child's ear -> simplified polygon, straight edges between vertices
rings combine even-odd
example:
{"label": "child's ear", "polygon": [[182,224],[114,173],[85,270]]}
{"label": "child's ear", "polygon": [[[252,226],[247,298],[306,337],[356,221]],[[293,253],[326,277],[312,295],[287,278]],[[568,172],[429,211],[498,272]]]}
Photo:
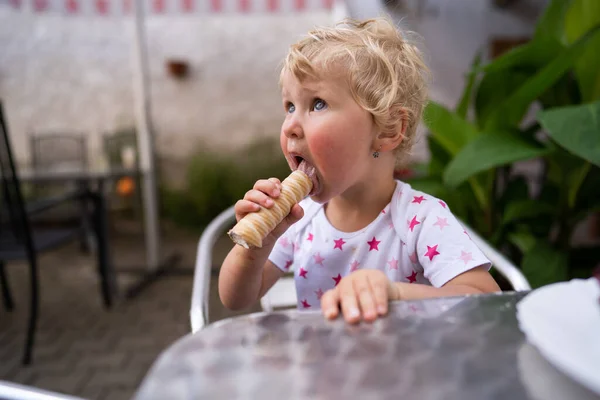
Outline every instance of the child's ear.
{"label": "child's ear", "polygon": [[393,120],[397,120],[396,129],[391,132],[379,132],[377,139],[382,151],[390,151],[398,147],[404,138],[408,124],[408,112],[400,106],[395,106],[390,111]]}

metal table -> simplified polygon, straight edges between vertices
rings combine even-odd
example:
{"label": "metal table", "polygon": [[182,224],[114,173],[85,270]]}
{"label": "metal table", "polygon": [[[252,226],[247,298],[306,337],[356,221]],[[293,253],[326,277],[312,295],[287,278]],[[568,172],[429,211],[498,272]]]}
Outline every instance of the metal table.
{"label": "metal table", "polygon": [[254,314],[217,322],[196,333],[181,338],[162,354],[143,381],[135,396],[135,400],[170,399],[368,399],[554,399],[587,400],[599,398],[561,374],[545,361],[537,351],[527,343],[517,324],[515,306],[526,292],[398,302],[392,304],[389,316],[370,324],[349,326],[341,320],[327,321],[317,312],[290,311]]}
{"label": "metal table", "polygon": [[[108,207],[104,189],[107,182],[114,181],[124,177],[141,177],[144,185],[148,184],[147,173],[139,169],[109,168],[96,168],[82,169],[74,168],[43,170],[38,170],[26,168],[19,168],[18,175],[21,182],[34,183],[65,182],[73,182],[97,193],[102,211],[105,215],[103,227],[105,237],[108,238]],[[120,268],[117,272],[136,274],[142,274],[141,279],[125,291],[125,297],[131,298],[137,295],[148,285],[167,272],[167,268],[171,269],[178,262],[179,256],[175,255],[168,256],[163,262],[159,262],[159,246],[158,211],[156,205],[156,199],[150,199],[145,194],[143,198],[144,218],[144,229],[146,256],[146,268]],[[109,257],[110,271],[115,271],[110,254],[110,247],[105,243],[105,254]],[[116,280],[110,283],[116,292],[117,288]]]}

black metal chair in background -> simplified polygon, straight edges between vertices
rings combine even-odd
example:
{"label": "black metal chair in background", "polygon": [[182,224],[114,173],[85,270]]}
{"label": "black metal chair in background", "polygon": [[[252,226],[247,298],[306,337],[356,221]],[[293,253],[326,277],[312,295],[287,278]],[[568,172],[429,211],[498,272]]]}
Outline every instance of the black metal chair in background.
{"label": "black metal chair in background", "polygon": [[[31,164],[33,171],[48,171],[64,169],[73,169],[87,172],[89,166],[87,136],[80,133],[43,132],[29,133]],[[83,208],[76,210],[66,207],[57,207],[52,213],[44,217],[45,222],[54,223],[58,220],[62,221],[71,220],[78,220],[82,225],[81,247],[82,251],[89,253],[94,245],[91,236],[90,222],[87,217],[89,213]],[[29,193],[33,199],[62,193],[66,190],[87,189],[82,187],[80,182],[63,182],[41,183],[37,182],[29,185]]]}
{"label": "black metal chair in background", "polygon": [[0,166],[2,178],[0,218],[0,288],[5,308],[10,312],[14,307],[6,272],[6,261],[23,260],[28,263],[30,276],[30,310],[23,359],[24,364],[31,364],[39,304],[38,254],[78,240],[81,234],[82,228],[79,224],[70,228],[63,227],[38,229],[33,227],[31,222],[33,218],[58,206],[71,203],[82,206],[91,203],[91,207],[82,207],[81,209],[91,210],[95,237],[98,244],[96,252],[101,294],[104,306],[109,309],[112,305],[113,281],[111,278],[106,250],[106,239],[101,228],[103,215],[102,204],[97,195],[87,190],[77,190],[68,192],[56,197],[38,200],[30,204],[24,202],[19,179],[16,172],[8,130],[4,118],[1,100],[0,103]]}

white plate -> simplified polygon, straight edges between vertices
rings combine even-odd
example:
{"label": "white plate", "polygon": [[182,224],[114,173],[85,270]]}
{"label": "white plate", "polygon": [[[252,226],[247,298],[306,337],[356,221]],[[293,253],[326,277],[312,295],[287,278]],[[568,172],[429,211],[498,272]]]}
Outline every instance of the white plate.
{"label": "white plate", "polygon": [[600,305],[598,301],[600,294],[600,286],[595,278],[591,278],[587,280],[575,280],[549,285],[535,290],[525,297],[517,306],[517,316],[520,327],[530,343],[534,345],[547,360],[559,370],[590,390],[600,394]]}

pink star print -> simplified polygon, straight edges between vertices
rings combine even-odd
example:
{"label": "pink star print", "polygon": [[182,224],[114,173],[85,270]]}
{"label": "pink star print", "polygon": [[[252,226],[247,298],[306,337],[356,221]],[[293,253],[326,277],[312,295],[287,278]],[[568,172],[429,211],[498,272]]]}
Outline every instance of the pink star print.
{"label": "pink star print", "polygon": [[307,279],[307,275],[306,277],[308,271],[301,267],[299,272],[299,276],[303,277],[303,278]]}
{"label": "pink star print", "polygon": [[439,203],[442,207],[447,208],[446,204],[444,202],[440,200]]}
{"label": "pink star print", "polygon": [[287,247],[289,244],[289,242],[287,238],[286,237],[282,237],[284,238],[281,238],[280,242],[283,247]]}
{"label": "pink star print", "polygon": [[413,253],[409,255],[409,260],[410,258],[411,263],[416,264],[418,261],[418,259],[416,251],[414,252]]}
{"label": "pink star print", "polygon": [[308,233],[308,236],[306,240],[309,241],[313,241],[314,236],[313,235],[312,233]]}
{"label": "pink star print", "polygon": [[320,300],[324,293],[323,292],[321,288],[319,288],[315,293],[318,299]]}
{"label": "pink star print", "polygon": [[442,230],[445,229],[443,228],[450,225],[447,222],[447,218],[445,218],[437,217],[437,222],[433,225],[435,226],[439,226],[441,231]]}
{"label": "pink star print", "polygon": [[303,301],[301,302],[303,306],[303,308],[309,308],[312,306],[307,302],[306,298],[305,300],[301,300]]}
{"label": "pink star print", "polygon": [[358,261],[354,260],[351,264],[351,268],[350,271],[353,272],[359,269],[358,268],[358,267],[360,263]]}
{"label": "pink star print", "polygon": [[389,265],[389,269],[392,270],[394,270],[392,269],[398,270],[398,260],[397,260],[394,258],[393,258],[387,262]]}
{"label": "pink star print", "polygon": [[383,214],[385,214],[386,213],[385,209],[380,212]]}
{"label": "pink star print", "polygon": [[343,250],[342,246],[346,243],[342,238],[333,241],[335,242],[334,249],[339,248],[341,250]]}
{"label": "pink star print", "polygon": [[422,204],[420,203],[425,200],[424,196],[414,196],[412,203]]}
{"label": "pink star print", "polygon": [[430,247],[431,246],[427,246],[428,252],[424,255],[430,258],[430,261],[432,261],[435,256],[440,254],[437,250],[438,245],[437,245]]}
{"label": "pink star print", "polygon": [[285,269],[288,270],[293,263],[293,260],[287,260],[285,265]]}
{"label": "pink star print", "polygon": [[408,222],[409,228],[411,231],[412,232],[414,231],[414,227],[419,224],[420,224],[420,222],[416,220],[416,216],[415,215],[411,221],[406,221]]}
{"label": "pink star print", "polygon": [[300,246],[299,243],[295,242],[294,244],[293,242],[293,247],[294,251],[298,251],[300,250]]}
{"label": "pink star print", "polygon": [[407,280],[408,278],[409,283],[414,283],[416,282],[417,272],[413,270],[412,274],[411,275],[406,277]]}
{"label": "pink star print", "polygon": [[394,227],[394,226],[393,222],[390,222],[388,226],[389,229],[393,229]]}
{"label": "pink star print", "polygon": [[316,264],[323,266],[323,261],[326,260],[322,257],[321,257],[320,253],[316,253],[313,257],[315,261]]}
{"label": "pink star print", "polygon": [[342,279],[341,274],[339,274],[335,277],[332,277],[332,278],[335,282],[335,286],[337,286],[341,280]]}
{"label": "pink star print", "polygon": [[461,256],[458,258],[464,261],[465,265],[470,261],[473,260],[471,252],[467,252],[461,251]]}
{"label": "pink star print", "polygon": [[378,246],[379,243],[381,243],[381,241],[377,241],[375,237],[372,237],[374,238],[370,241],[366,243],[368,243],[370,247],[369,251],[374,250],[375,250],[379,251]]}

